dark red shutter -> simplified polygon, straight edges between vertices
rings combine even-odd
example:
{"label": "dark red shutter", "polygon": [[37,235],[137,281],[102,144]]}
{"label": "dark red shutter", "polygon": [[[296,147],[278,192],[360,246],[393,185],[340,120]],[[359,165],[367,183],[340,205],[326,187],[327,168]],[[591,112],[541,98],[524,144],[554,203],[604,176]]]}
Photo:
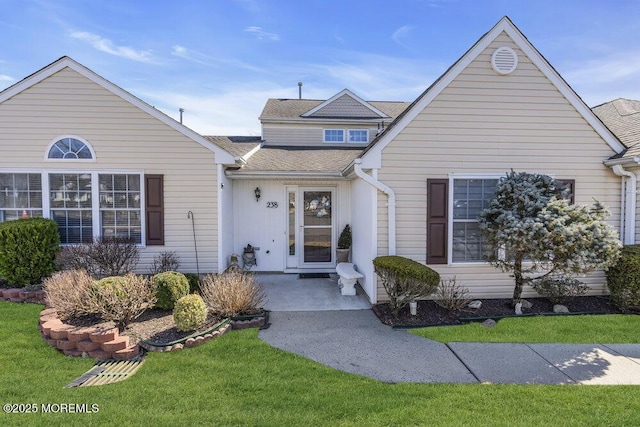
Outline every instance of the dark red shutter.
{"label": "dark red shutter", "polygon": [[427,264],[447,264],[448,221],[448,179],[427,179]]}
{"label": "dark red shutter", "polygon": [[163,175],[145,175],[145,194],[146,200],[145,204],[146,226],[146,245],[164,245],[164,211],[163,188]]}
{"label": "dark red shutter", "polygon": [[558,179],[558,181],[559,181],[567,186],[568,186],[569,192],[569,200],[570,204],[574,204],[575,202],[575,180],[573,179]]}

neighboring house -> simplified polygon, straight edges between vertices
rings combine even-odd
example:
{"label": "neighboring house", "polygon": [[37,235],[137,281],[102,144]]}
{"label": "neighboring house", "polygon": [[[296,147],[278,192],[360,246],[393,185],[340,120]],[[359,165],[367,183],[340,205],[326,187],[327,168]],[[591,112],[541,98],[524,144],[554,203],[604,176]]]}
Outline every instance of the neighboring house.
{"label": "neighboring house", "polygon": [[605,164],[611,168],[617,175],[622,176],[623,182],[620,200],[621,222],[621,238],[625,244],[634,244],[640,240],[640,223],[637,219],[637,214],[640,210],[638,206],[637,189],[637,182],[640,175],[640,101],[625,99],[616,99],[616,100],[594,107],[593,111],[619,139],[623,144],[629,148],[607,160]]}
{"label": "neighboring house", "polygon": [[[631,203],[622,190],[635,184],[635,174],[626,171],[636,162],[631,151],[604,125],[506,16],[412,103],[366,101],[346,89],[327,100],[269,99],[261,115],[262,137],[201,136],[66,57],[0,93],[1,144],[0,173],[0,221],[24,214],[49,216],[57,220],[65,242],[74,243],[97,235],[127,234],[139,240],[143,256],[140,269],[144,270],[158,251],[177,250],[185,271],[216,272],[227,267],[230,254],[239,253],[249,244],[256,247],[257,271],[300,272],[335,271],[335,249],[340,231],[349,223],[353,232],[352,260],[365,277],[360,282],[372,303],[387,299],[373,271],[372,259],[379,255],[396,254],[427,264],[446,278],[454,276],[477,297],[509,297],[514,280],[481,260],[486,249],[478,231],[477,214],[486,204],[499,177],[512,170],[546,173],[572,184],[574,202],[587,205],[597,198],[613,211],[610,222],[624,233],[622,205],[628,219]],[[599,272],[584,279],[596,294],[603,291],[604,276]],[[196,257],[189,211],[193,213],[198,252]]]}

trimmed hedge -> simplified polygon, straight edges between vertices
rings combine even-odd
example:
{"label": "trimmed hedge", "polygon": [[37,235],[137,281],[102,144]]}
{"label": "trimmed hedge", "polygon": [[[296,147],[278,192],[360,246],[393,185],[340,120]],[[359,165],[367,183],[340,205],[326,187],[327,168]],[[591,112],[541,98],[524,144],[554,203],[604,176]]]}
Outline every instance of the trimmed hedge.
{"label": "trimmed hedge", "polygon": [[188,279],[181,273],[172,271],[156,274],[153,278],[153,283],[157,300],[156,303],[156,307],[168,310],[172,310],[179,299],[189,294],[190,286]]}
{"label": "trimmed hedge", "polygon": [[60,245],[60,238],[57,223],[51,219],[37,218],[24,218],[0,223],[0,276],[5,278],[11,286],[22,286],[39,283],[55,271],[55,257]]}
{"label": "trimmed hedge", "polygon": [[176,303],[173,312],[174,321],[178,330],[183,331],[194,331],[205,323],[207,316],[207,308],[205,303],[199,295],[195,294],[190,294],[179,299]]}
{"label": "trimmed hedge", "polygon": [[607,285],[609,289],[611,301],[620,309],[624,311],[640,311],[640,245],[625,245],[622,250],[620,258],[616,264],[608,269],[606,273],[607,281]]}
{"label": "trimmed hedge", "polygon": [[399,256],[380,256],[373,260],[374,269],[376,273],[381,278],[382,282],[390,301],[390,306],[393,314],[397,316],[399,310],[410,302],[419,299],[425,299],[436,290],[440,282],[440,277],[438,273],[427,266],[407,258]]}

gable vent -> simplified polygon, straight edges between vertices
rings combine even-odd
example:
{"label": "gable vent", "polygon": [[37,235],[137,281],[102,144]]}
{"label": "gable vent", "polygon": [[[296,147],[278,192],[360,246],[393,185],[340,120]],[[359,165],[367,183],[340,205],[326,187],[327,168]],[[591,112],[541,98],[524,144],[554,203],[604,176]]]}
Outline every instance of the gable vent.
{"label": "gable vent", "polygon": [[513,72],[516,68],[518,64],[518,59],[517,55],[515,51],[509,47],[504,46],[497,49],[493,54],[491,59],[491,63],[492,67],[497,73],[505,75]]}

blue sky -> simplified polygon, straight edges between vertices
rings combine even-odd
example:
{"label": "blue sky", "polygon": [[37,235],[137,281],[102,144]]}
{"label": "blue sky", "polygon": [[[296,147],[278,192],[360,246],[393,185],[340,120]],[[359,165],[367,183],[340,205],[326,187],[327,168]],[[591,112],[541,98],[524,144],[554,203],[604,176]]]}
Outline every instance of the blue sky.
{"label": "blue sky", "polygon": [[258,117],[267,98],[298,98],[297,82],[302,80],[304,98],[326,99],[347,87],[366,100],[412,101],[500,19],[507,14],[590,107],[620,97],[640,100],[640,0],[526,0],[405,0],[389,1],[367,0],[188,0],[176,1],[108,0],[0,0],[0,40],[0,89],[4,89],[66,54],[124,89],[177,119],[179,107],[185,108],[184,124],[205,135],[260,135]]}

